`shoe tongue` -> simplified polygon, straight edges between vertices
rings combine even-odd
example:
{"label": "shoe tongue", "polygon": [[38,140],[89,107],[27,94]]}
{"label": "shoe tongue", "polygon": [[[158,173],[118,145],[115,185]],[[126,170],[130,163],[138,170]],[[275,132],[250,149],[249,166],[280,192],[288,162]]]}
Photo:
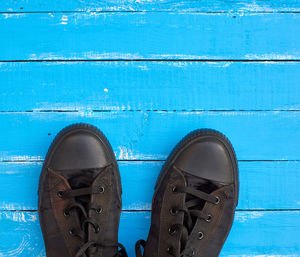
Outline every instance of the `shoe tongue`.
{"label": "shoe tongue", "polygon": [[209,194],[216,190],[217,189],[221,187],[220,183],[202,178],[197,177],[185,172],[183,172],[184,175],[186,179],[187,185],[187,186],[192,187],[193,187],[198,190],[202,191]]}
{"label": "shoe tongue", "polygon": [[[183,172],[184,175],[186,179],[187,185],[188,187],[192,187],[197,190],[210,194],[214,191],[218,189],[221,186],[216,182],[215,182],[204,179],[191,175],[188,173]],[[197,206],[193,207],[193,209],[200,210],[202,210],[206,202],[205,200],[199,199],[199,203]],[[191,200],[195,198],[196,197],[187,194],[186,201],[186,202]]]}
{"label": "shoe tongue", "polygon": [[103,168],[92,168],[88,169],[80,169],[64,170],[56,171],[65,178],[66,178],[72,189],[76,189],[91,186],[94,180]]}
{"label": "shoe tongue", "polygon": [[[79,169],[65,170],[61,170],[56,172],[66,178],[71,188],[72,189],[76,189],[88,187],[92,186],[92,184],[95,179],[104,168],[104,167],[100,168]],[[79,202],[83,205],[85,209],[89,208],[90,199],[91,199],[90,195],[82,195],[84,196],[75,197],[75,200]]]}

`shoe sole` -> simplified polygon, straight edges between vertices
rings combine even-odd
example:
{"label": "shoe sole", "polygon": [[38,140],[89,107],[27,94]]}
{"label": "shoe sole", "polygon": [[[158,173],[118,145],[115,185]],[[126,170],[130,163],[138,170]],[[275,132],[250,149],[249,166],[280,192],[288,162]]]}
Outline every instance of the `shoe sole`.
{"label": "shoe sole", "polygon": [[162,168],[156,183],[155,188],[156,193],[169,169],[173,164],[177,157],[181,152],[181,150],[189,144],[191,144],[195,141],[200,137],[214,137],[221,141],[224,144],[228,151],[233,165],[234,175],[235,200],[235,206],[239,205],[238,204],[239,192],[239,181],[238,168],[236,156],[234,149],[231,143],[226,136],[219,132],[215,130],[209,129],[199,129],[191,132],[184,137],[175,147],[170,154]]}
{"label": "shoe sole", "polygon": [[46,171],[50,157],[51,153],[53,153],[55,149],[59,144],[63,138],[67,136],[68,134],[72,133],[76,130],[86,131],[95,135],[99,138],[100,141],[102,141],[107,150],[107,152],[111,160],[115,167],[115,169],[113,169],[117,182],[117,186],[118,194],[120,197],[120,201],[121,199],[122,190],[121,185],[121,181],[119,169],[115,155],[109,142],[103,133],[96,127],[92,125],[84,123],[77,123],[66,127],[63,129],[57,134],[48,150],[47,155],[46,155],[40,176],[39,183],[38,194],[39,198],[38,203],[38,210],[40,210],[41,202],[42,197],[39,196],[42,195],[43,191],[43,187],[42,186],[46,177]]}

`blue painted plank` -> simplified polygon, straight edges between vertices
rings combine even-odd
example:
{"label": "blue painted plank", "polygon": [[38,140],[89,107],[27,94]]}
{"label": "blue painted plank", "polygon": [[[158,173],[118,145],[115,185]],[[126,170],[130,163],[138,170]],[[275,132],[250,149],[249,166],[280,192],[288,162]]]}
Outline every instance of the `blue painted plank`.
{"label": "blue painted plank", "polygon": [[9,0],[0,2],[0,11],[5,12],[26,12],[77,11],[169,11],[202,12],[270,12],[295,11],[300,11],[300,5],[298,0],[274,0],[270,1],[260,0],[219,1],[204,0],[200,1],[188,0],[166,0],[154,1],[110,0],[111,1],[101,0],[94,1],[86,0],[68,0],[67,2],[55,1],[25,0]]}
{"label": "blue painted plank", "polygon": [[61,113],[56,112],[0,113],[0,160],[32,160],[43,159],[46,152],[55,135],[65,126],[75,122],[85,122],[93,124],[100,128],[107,136],[110,141],[118,159],[123,160],[161,160],[165,159],[178,141],[190,131],[200,128],[214,128],[226,134],[234,145],[239,160],[299,160],[300,132],[299,128],[300,120],[300,112],[272,112],[150,112],[128,112],[83,112]]}
{"label": "blue painted plank", "polygon": [[[240,176],[240,196],[238,209],[300,209],[300,190],[298,185],[300,184],[300,162],[252,162],[239,162]],[[37,210],[37,195],[38,181],[42,164],[41,162],[0,162],[0,180],[2,184],[0,188],[0,209],[5,210]],[[159,161],[152,162],[152,161],[123,161],[119,163],[122,181],[123,195],[123,210],[151,210],[151,202],[154,191],[154,186],[163,162]]]}
{"label": "blue painted plank", "polygon": [[244,59],[251,60],[264,59],[268,60],[289,59],[300,59],[299,45],[300,17],[299,13],[233,14],[215,13],[211,14],[195,13],[130,13],[34,13],[14,14],[0,13],[0,25],[1,37],[6,39],[0,41],[0,60],[34,60],[79,59],[83,60],[98,59],[229,59]]}
{"label": "blue painted plank", "polygon": [[[270,257],[277,256],[291,256],[295,257],[299,256],[300,250],[299,236],[300,224],[300,211],[274,211],[246,212],[242,212],[237,212],[232,230],[220,255],[221,257],[226,256],[243,256],[247,257],[260,256]],[[37,213],[19,212],[0,212],[0,256],[10,257],[15,256],[29,257],[45,256],[45,252],[39,225]],[[121,217],[120,230],[120,242],[126,246],[129,257],[134,257],[134,243],[138,240],[147,236],[150,223],[150,212],[123,212]]]}
{"label": "blue painted plank", "polygon": [[59,62],[47,63],[43,62],[7,63],[0,63],[0,84],[5,86],[0,92],[0,111],[55,110],[193,110],[300,110],[300,75],[300,62],[285,62],[281,63],[267,62],[179,62]]}

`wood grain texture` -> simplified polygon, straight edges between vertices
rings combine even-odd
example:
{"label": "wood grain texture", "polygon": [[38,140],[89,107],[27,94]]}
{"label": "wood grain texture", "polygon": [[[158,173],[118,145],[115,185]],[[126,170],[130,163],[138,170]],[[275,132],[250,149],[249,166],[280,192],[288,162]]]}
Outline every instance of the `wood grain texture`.
{"label": "wood grain texture", "polygon": [[233,227],[220,257],[229,257],[296,257],[300,256],[299,232],[300,228],[300,130],[300,76],[300,2],[296,0],[258,0],[218,1],[204,0],[70,0],[66,1],[9,0],[0,2],[0,224],[0,257],[36,257],[46,256],[37,216],[37,186],[43,159],[53,138],[63,127],[75,122],[88,122],[100,128],[107,136],[119,161],[123,187],[123,209],[120,226],[120,242],[125,244],[130,257],[134,257],[134,244],[137,239],[146,238],[150,223],[150,211],[154,184],[163,162],[175,145],[186,133],[198,128],[212,128],[220,130],[231,140],[236,150],[240,169],[240,200]]}
{"label": "wood grain texture", "polygon": [[95,1],[85,0],[70,0],[66,2],[57,1],[57,0],[50,1],[28,0],[9,0],[0,2],[0,12],[42,12],[65,11],[168,11],[201,12],[280,12],[295,12],[300,10],[300,5],[298,0],[274,0],[270,1],[260,0],[219,1],[204,0],[200,1],[188,0],[165,0],[155,1],[151,0],[146,1],[118,0],[99,0]]}
{"label": "wood grain texture", "polygon": [[[299,256],[300,248],[299,243],[300,215],[300,211],[267,212],[269,211],[251,212],[246,212],[237,212],[232,230],[220,255],[221,257],[230,256],[263,256],[267,257],[282,256]],[[10,257],[15,256],[29,257],[45,256],[45,252],[39,225],[37,213],[19,212],[0,212],[0,256]],[[128,256],[132,257],[135,256],[134,251],[134,243],[138,240],[147,236],[150,223],[150,212],[123,212],[121,218],[119,238],[121,243],[125,245],[128,252]]]}
{"label": "wood grain texture", "polygon": [[[252,210],[257,209],[300,209],[300,193],[298,187],[300,183],[300,162],[239,162],[240,176],[240,197],[238,209],[248,209]],[[0,189],[1,200],[0,201],[0,210],[37,210],[37,195],[38,181],[41,170],[42,162],[12,163],[0,162],[0,180],[3,186]],[[163,163],[162,161],[123,161],[119,163],[122,181],[123,195],[123,210],[151,210],[151,201],[153,196],[155,183]]]}
{"label": "wood grain texture", "polygon": [[0,111],[58,110],[210,110],[300,110],[300,76],[296,76],[300,71],[300,62],[292,62],[199,62],[136,62],[50,62],[0,63],[0,84],[5,86],[0,89]]}
{"label": "wood grain texture", "polygon": [[222,59],[239,60],[243,59],[252,60],[264,59],[271,60],[300,59],[299,45],[300,17],[298,13],[237,14],[225,13],[212,14],[194,13],[162,13],[34,13],[14,14],[0,13],[0,25],[1,37],[6,39],[0,41],[0,60],[67,60],[74,59],[78,60],[123,59],[196,59],[215,60]]}
{"label": "wood grain texture", "polygon": [[5,113],[0,113],[1,124],[0,129],[0,160],[32,160],[43,159],[51,142],[56,134],[67,125],[77,122],[86,122],[95,125],[105,133],[110,141],[118,159],[123,160],[156,160],[165,159],[178,141],[190,131],[201,128],[213,128],[219,130],[229,137],[234,146],[239,160],[299,160],[300,133],[299,129],[300,119],[300,112],[275,112],[269,112],[73,112],[69,113],[49,112]]}

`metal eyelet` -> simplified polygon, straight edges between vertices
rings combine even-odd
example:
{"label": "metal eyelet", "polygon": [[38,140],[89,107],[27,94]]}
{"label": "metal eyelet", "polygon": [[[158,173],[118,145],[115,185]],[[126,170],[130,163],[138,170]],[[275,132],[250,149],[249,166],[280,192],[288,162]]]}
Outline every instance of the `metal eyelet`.
{"label": "metal eyelet", "polygon": [[98,225],[95,229],[95,233],[99,233],[100,229],[100,227]]}
{"label": "metal eyelet", "polygon": [[72,227],[69,231],[69,234],[72,236],[74,236],[74,229]]}
{"label": "metal eyelet", "polygon": [[203,239],[204,235],[203,232],[199,231],[201,232],[198,232],[198,238],[199,240]]}
{"label": "metal eyelet", "polygon": [[100,207],[96,209],[96,213],[98,213],[98,214],[102,213],[103,209]]}
{"label": "metal eyelet", "polygon": [[99,186],[99,193],[104,193],[105,190],[103,186]]}
{"label": "metal eyelet", "polygon": [[173,226],[171,226],[168,231],[171,236],[172,236],[176,234],[178,230],[177,227]]}
{"label": "metal eyelet", "polygon": [[63,193],[65,192],[61,191],[58,191],[57,194],[58,197],[61,198],[63,197]]}
{"label": "metal eyelet", "polygon": [[216,201],[215,203],[217,206],[220,202],[220,199],[217,195],[216,197]]}
{"label": "metal eyelet", "polygon": [[188,257],[193,256],[195,255],[195,250],[193,249],[191,249],[187,256],[190,256]]}
{"label": "metal eyelet", "polygon": [[212,220],[212,215],[210,214],[208,214],[206,219],[204,220],[207,222],[211,222]]}
{"label": "metal eyelet", "polygon": [[171,247],[169,247],[166,249],[167,253],[172,254],[173,250],[173,247],[169,246]]}
{"label": "metal eyelet", "polygon": [[65,210],[63,213],[65,217],[71,216],[70,215],[69,211]]}
{"label": "metal eyelet", "polygon": [[169,211],[171,215],[175,215],[179,212],[174,208],[171,208]]}

